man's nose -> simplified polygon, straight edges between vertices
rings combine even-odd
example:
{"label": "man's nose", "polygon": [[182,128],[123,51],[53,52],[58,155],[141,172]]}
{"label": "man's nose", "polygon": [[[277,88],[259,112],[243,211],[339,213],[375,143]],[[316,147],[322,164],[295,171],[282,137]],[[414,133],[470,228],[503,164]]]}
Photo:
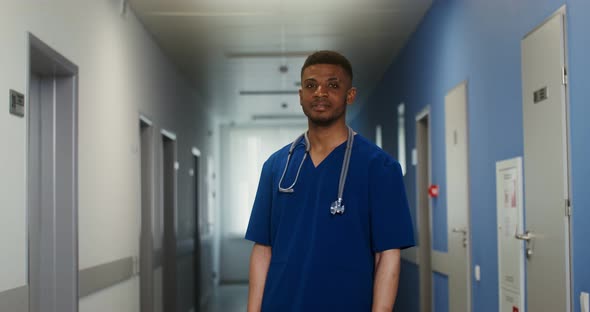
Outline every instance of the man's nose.
{"label": "man's nose", "polygon": [[323,97],[327,96],[327,87],[322,84],[319,84],[316,90],[314,95],[319,97]]}

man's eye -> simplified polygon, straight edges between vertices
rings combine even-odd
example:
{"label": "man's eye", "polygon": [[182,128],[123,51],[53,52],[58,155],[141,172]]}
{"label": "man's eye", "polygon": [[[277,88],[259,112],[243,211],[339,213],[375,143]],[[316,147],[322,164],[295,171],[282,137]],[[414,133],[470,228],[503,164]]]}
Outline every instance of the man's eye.
{"label": "man's eye", "polygon": [[307,89],[311,88],[314,88],[315,86],[315,84],[311,83],[307,83],[306,85],[305,83],[305,88],[309,88]]}
{"label": "man's eye", "polygon": [[330,88],[334,88],[334,89],[338,88],[338,84],[336,83],[331,83],[328,85]]}

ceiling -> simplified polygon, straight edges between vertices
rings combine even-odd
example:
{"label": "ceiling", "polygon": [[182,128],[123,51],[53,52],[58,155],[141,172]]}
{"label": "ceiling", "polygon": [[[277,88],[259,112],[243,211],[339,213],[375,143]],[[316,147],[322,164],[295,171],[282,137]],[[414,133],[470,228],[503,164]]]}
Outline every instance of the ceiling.
{"label": "ceiling", "polygon": [[[367,97],[395,56],[419,23],[431,4],[431,0],[205,0],[129,0],[132,9],[165,52],[192,82],[208,104],[211,111],[222,120],[239,123],[248,123],[253,120],[304,121],[297,93],[300,82],[300,70],[306,56],[315,50],[330,49],[339,51],[350,59],[354,72],[354,84],[359,90],[360,98]],[[354,115],[359,108],[353,105],[348,114]]]}

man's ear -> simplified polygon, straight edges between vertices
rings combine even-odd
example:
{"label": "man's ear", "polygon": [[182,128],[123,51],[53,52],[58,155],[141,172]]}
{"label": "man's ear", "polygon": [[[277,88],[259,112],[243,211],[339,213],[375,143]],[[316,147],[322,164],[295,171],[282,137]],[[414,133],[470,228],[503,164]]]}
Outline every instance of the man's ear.
{"label": "man's ear", "polygon": [[358,90],[354,87],[352,87],[352,88],[348,90],[346,98],[346,102],[348,105],[353,104],[354,101],[356,97],[357,91]]}

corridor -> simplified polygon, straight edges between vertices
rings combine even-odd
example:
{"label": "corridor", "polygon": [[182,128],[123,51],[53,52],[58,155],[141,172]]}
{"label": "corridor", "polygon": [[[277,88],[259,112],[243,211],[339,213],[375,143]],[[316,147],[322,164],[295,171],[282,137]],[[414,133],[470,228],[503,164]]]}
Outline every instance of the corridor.
{"label": "corridor", "polygon": [[237,285],[222,285],[217,287],[210,299],[203,312],[241,312],[246,311],[248,292],[247,285],[235,284]]}
{"label": "corridor", "polygon": [[[306,267],[305,251],[321,249],[316,262],[373,282],[376,254],[402,246],[379,248],[373,232],[382,221],[381,234],[388,239],[414,235],[416,246],[401,250],[399,284],[393,312],[590,312],[590,192],[585,191],[590,173],[588,82],[590,70],[590,0],[455,1],[451,0],[4,0],[0,6],[0,109],[1,152],[0,167],[0,312],[245,312],[253,242],[245,239],[257,194],[264,201],[304,206],[299,210],[263,210],[260,241],[272,246],[278,228],[299,239],[297,247],[270,247],[273,273],[287,280],[280,268]],[[325,164],[318,162],[310,144],[295,144],[292,160],[282,161],[293,141],[325,121],[326,114],[352,129],[343,141],[363,142],[394,169],[396,180],[384,169],[354,158],[355,146],[332,147]],[[309,55],[320,50],[336,50],[351,62],[350,74],[343,64],[316,63],[337,67],[325,84],[318,73],[305,78],[302,68]],[[320,213],[302,202],[316,198],[288,190],[290,186],[329,196]],[[404,227],[376,216],[380,208],[409,211]],[[349,201],[347,196],[377,193],[379,186],[389,191],[380,201]],[[373,294],[373,285],[341,278],[337,285]],[[348,250],[356,239],[366,239],[366,253]],[[298,279],[298,296],[317,289]],[[396,188],[369,179],[371,168]],[[261,175],[264,167],[279,172],[278,176]],[[340,190],[340,176],[349,178]]]}

